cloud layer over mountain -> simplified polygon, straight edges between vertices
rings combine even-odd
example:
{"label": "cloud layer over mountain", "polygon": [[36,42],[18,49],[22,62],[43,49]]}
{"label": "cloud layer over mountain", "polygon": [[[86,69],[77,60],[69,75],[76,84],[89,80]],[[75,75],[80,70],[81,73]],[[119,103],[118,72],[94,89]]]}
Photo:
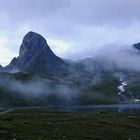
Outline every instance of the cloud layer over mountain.
{"label": "cloud layer over mountain", "polygon": [[[48,38],[48,42],[57,55],[67,58],[77,59],[90,56],[94,53],[94,51],[98,46],[102,46],[108,44],[132,44],[140,41],[140,7],[139,9],[140,1],[138,0],[132,0],[134,1],[126,0],[119,0],[115,1],[109,0],[76,0],[37,0],[11,0],[13,1],[5,0],[0,0],[0,17],[1,21],[0,26],[0,52],[5,47],[5,55],[1,57],[0,63],[6,65],[7,61],[11,59],[13,54],[18,55],[18,51],[22,38],[28,31],[32,30],[37,32]],[[8,40],[2,44],[2,39]],[[7,60],[4,59],[5,57],[9,59]]]}

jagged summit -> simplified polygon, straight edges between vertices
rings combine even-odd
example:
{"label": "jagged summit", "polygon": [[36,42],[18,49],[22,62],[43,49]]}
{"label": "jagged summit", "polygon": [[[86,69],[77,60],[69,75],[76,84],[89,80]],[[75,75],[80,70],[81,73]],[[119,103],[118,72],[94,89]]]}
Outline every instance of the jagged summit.
{"label": "jagged summit", "polygon": [[42,36],[39,34],[35,32],[31,31],[30,31],[24,36],[24,40],[28,39],[32,39],[34,37],[39,37],[43,39],[44,39],[43,36]]}
{"label": "jagged summit", "polygon": [[13,59],[9,65],[4,68],[5,71],[12,71],[16,69],[16,71],[23,72],[29,72],[42,73],[57,74],[61,74],[66,72],[67,66],[66,62],[60,58],[55,55],[52,51],[47,43],[46,39],[39,34],[31,31],[27,33],[23,39],[22,43],[20,47],[19,55],[18,57]]}
{"label": "jagged summit", "polygon": [[20,53],[19,54],[20,56],[24,54],[23,52],[25,51],[29,51],[31,48],[35,49],[39,49],[43,47],[46,47],[47,46],[48,48],[47,43],[44,37],[43,37],[39,34],[31,31],[29,32],[24,36],[20,49]]}
{"label": "jagged summit", "polygon": [[47,42],[44,37],[43,37],[39,34],[31,31],[27,33],[23,39],[20,49],[19,55],[20,57],[24,56],[28,51],[28,53],[32,53],[39,50],[43,50],[48,51],[48,53],[52,52],[50,48],[47,43]]}

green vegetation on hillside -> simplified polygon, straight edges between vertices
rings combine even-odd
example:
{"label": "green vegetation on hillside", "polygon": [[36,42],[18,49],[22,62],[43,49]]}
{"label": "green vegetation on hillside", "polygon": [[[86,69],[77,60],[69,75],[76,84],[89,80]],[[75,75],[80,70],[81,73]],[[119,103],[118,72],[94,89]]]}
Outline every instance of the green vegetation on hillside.
{"label": "green vegetation on hillside", "polygon": [[86,113],[80,113],[76,112],[70,113],[65,112],[51,111],[44,109],[20,109],[22,110],[17,110],[5,115],[1,116],[0,117],[0,138],[3,140],[9,140],[15,138],[18,140],[64,140],[114,140],[112,139],[121,140],[139,140],[140,138],[140,113],[135,114],[129,113],[130,114],[117,113],[119,114],[113,113],[104,112]]}

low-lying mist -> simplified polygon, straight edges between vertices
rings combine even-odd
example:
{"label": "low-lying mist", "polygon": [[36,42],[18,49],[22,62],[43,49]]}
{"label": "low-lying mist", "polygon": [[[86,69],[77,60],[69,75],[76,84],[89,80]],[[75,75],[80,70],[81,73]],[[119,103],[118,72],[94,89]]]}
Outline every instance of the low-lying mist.
{"label": "low-lying mist", "polygon": [[[118,87],[120,84],[120,74],[115,72],[112,76],[112,71],[104,72],[102,73],[103,69],[105,68],[109,70],[113,70],[117,68],[120,70],[131,71],[136,72],[140,72],[140,54],[138,50],[133,47],[123,46],[108,45],[103,47],[98,48],[93,54],[91,59],[83,60],[78,62],[74,64],[70,75],[65,77],[49,76],[42,76],[31,74],[16,73],[6,74],[0,74],[0,99],[1,104],[20,106],[24,105],[28,106],[37,105],[63,104],[67,105],[78,104],[109,104],[120,103],[121,98],[118,94]],[[103,68],[97,65],[103,64]]]}
{"label": "low-lying mist", "polygon": [[[8,93],[8,96],[17,97],[19,96],[22,99],[29,100],[27,101],[34,100],[38,102],[42,101],[42,103],[42,105],[46,104],[44,102],[47,104],[67,104],[71,103],[72,104],[77,97],[79,92],[77,88],[73,86],[62,83],[64,82],[52,80],[45,78],[44,78],[37,76],[25,80],[17,79],[14,76],[13,78],[13,73],[12,76],[5,76],[5,75],[0,78],[0,88],[1,92],[7,93]],[[3,93],[1,93],[2,96]],[[16,101],[16,98],[15,99]],[[20,103],[20,100],[19,101]],[[40,104],[41,106],[41,103]]]}
{"label": "low-lying mist", "polygon": [[111,44],[113,45],[109,45],[101,47],[100,46],[97,50],[96,48],[95,54],[93,51],[92,59],[95,60],[103,62],[105,66],[109,67],[110,65],[110,69],[111,68],[115,66],[120,69],[125,70],[131,71],[140,72],[140,54],[139,50],[135,49],[134,46],[122,45],[124,46],[115,45]]}

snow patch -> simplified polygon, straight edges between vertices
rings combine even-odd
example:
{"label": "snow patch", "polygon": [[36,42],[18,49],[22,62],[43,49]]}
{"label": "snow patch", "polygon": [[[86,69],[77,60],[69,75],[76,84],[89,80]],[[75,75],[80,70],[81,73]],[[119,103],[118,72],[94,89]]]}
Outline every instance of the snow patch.
{"label": "snow patch", "polygon": [[134,99],[135,102],[140,102],[140,99]]}
{"label": "snow patch", "polygon": [[121,84],[117,87],[119,91],[118,95],[120,95],[126,91],[125,88],[128,84],[126,81],[125,82],[121,76],[120,80]]}

